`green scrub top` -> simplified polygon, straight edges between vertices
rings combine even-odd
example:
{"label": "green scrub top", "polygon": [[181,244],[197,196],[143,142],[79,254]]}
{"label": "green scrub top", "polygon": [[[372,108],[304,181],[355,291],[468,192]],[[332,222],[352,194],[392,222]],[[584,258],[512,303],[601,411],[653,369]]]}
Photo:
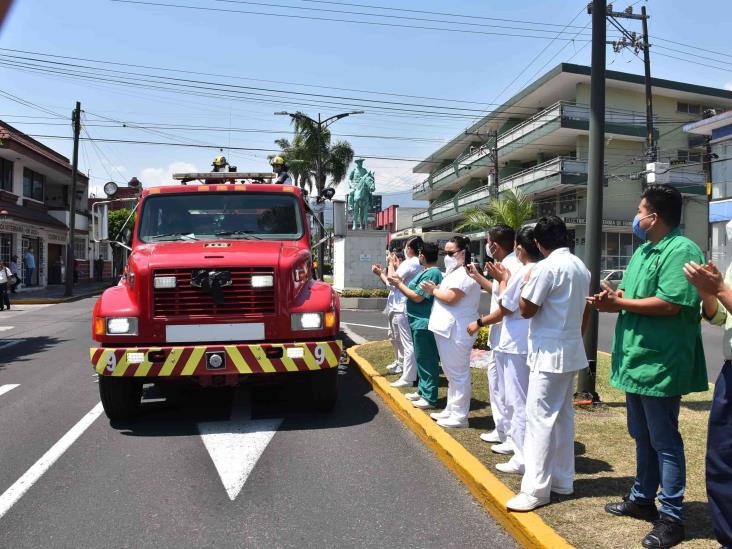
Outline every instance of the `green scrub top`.
{"label": "green scrub top", "polygon": [[410,326],[413,330],[424,330],[428,329],[429,318],[431,313],[434,297],[421,290],[419,286],[422,281],[431,281],[439,286],[443,278],[442,274],[437,267],[432,267],[423,271],[418,275],[409,283],[408,287],[419,295],[426,299],[418,303],[408,299],[407,302],[407,315]]}
{"label": "green scrub top", "polygon": [[667,397],[708,390],[707,375],[701,335],[700,299],[694,287],[686,280],[682,268],[686,262],[704,263],[703,253],[695,243],[680,234],[677,227],[657,243],[647,242],[640,246],[633,255],[620,285],[625,298],[636,299],[655,297],[681,306],[679,313],[672,316],[648,316],[622,311],[618,315],[613,343],[611,385],[626,392],[655,397]]}

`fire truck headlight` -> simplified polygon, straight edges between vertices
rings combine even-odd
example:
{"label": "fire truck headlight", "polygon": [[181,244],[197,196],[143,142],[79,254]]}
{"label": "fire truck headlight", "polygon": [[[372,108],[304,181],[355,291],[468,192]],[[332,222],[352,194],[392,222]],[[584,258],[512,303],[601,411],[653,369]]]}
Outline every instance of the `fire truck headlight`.
{"label": "fire truck headlight", "polygon": [[253,275],[251,279],[251,283],[253,288],[266,288],[273,287],[274,281],[272,275]]}
{"label": "fire truck headlight", "polygon": [[107,319],[107,335],[138,335],[138,319],[135,317],[116,317]]}
{"label": "fire truck headlight", "polygon": [[177,284],[177,280],[175,276],[156,276],[154,279],[154,287],[157,289],[170,289],[175,288]]}
{"label": "fire truck headlight", "polygon": [[322,328],[323,324],[323,313],[300,313],[291,315],[291,327],[293,331],[306,330],[317,330]]}

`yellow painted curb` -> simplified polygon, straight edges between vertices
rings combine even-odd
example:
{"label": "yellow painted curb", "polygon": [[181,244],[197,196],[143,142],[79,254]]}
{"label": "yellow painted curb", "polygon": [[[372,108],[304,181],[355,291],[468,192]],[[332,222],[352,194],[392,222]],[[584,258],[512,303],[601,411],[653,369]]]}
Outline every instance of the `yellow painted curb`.
{"label": "yellow painted curb", "polygon": [[49,298],[47,299],[39,298],[36,299],[27,299],[11,300],[11,305],[21,305],[50,304],[60,304],[68,300],[61,298]]}
{"label": "yellow painted curb", "polygon": [[524,547],[535,549],[569,549],[573,547],[535,513],[515,513],[507,510],[505,504],[515,494],[496,477],[474,456],[422,411],[415,409],[399,390],[390,386],[388,382],[368,361],[358,354],[359,345],[348,349],[347,352],[357,365],[363,375],[394,413],[398,415],[471,491],[476,498],[493,517]]}

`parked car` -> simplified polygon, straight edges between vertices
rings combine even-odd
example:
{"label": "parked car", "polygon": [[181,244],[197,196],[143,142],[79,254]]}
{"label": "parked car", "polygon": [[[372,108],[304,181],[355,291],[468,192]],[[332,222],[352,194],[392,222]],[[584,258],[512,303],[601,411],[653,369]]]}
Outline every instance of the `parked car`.
{"label": "parked car", "polygon": [[602,270],[601,273],[601,280],[615,290],[617,289],[624,276],[624,270]]}

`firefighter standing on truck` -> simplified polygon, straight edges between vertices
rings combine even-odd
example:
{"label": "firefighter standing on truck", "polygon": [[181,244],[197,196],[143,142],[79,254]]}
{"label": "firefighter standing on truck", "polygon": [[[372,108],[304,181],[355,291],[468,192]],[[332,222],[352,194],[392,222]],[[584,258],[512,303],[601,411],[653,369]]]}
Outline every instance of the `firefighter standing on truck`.
{"label": "firefighter standing on truck", "polygon": [[278,184],[293,185],[293,180],[288,172],[288,168],[283,157],[278,155],[273,158],[271,162],[273,172],[278,176],[274,179],[273,183]]}

